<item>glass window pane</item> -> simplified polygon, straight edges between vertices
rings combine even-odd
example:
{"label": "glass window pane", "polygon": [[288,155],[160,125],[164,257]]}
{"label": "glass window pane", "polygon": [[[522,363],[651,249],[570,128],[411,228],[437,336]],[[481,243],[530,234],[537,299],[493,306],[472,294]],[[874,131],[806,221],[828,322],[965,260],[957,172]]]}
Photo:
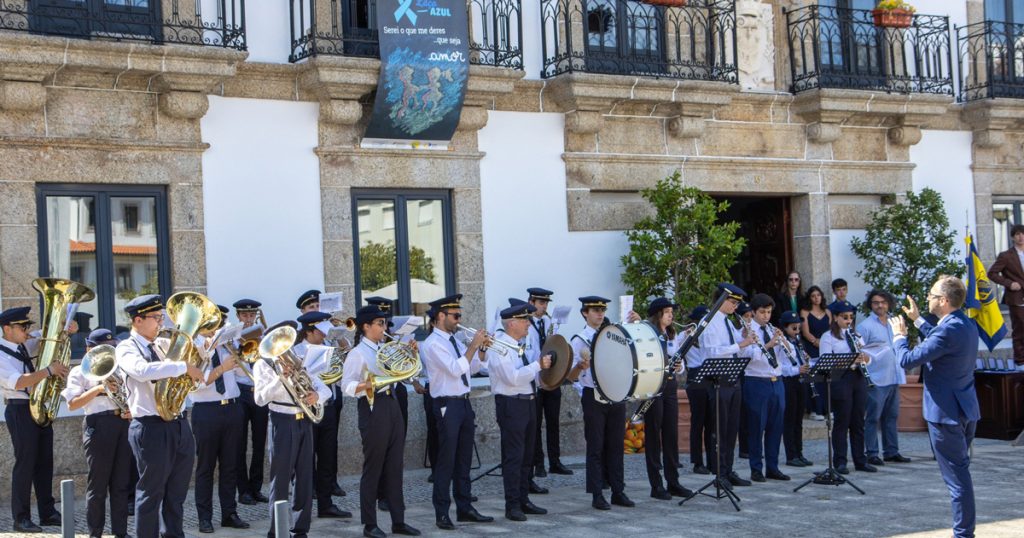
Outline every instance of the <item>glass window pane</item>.
{"label": "glass window pane", "polygon": [[395,233],[395,202],[391,200],[361,200],[357,202],[358,226],[358,238],[361,298],[379,296],[394,300],[398,298],[397,273],[397,251]]}
{"label": "glass window pane", "polygon": [[1007,21],[1006,4],[1006,0],[985,0],[984,7],[984,15],[987,20],[996,21]]}
{"label": "glass window pane", "polygon": [[[95,217],[94,212],[95,202],[93,197],[69,196],[47,196],[46,203],[48,266],[47,276],[74,280],[88,286],[95,292],[97,291],[97,271],[96,240],[94,230]],[[97,328],[98,304],[95,300],[79,306],[79,313],[76,317],[78,324],[78,332],[71,337],[72,347],[72,360],[78,360],[85,351],[85,337],[90,329]]]}
{"label": "glass window pane", "polygon": [[616,19],[615,15],[616,3],[610,0],[596,0],[587,3],[587,23],[588,45],[593,50],[613,52],[616,47]]}
{"label": "glass window pane", "polygon": [[158,265],[158,243],[156,217],[156,200],[152,197],[111,197],[110,201],[113,271],[116,323],[125,327],[130,326],[130,322],[123,310],[124,305],[133,298],[139,295],[160,293]]}
{"label": "glass window pane", "polygon": [[442,214],[443,204],[442,200],[410,200],[406,202],[409,254],[410,290],[413,313],[419,313],[427,308],[426,303],[446,295],[445,276],[444,233],[443,219],[439,218]]}

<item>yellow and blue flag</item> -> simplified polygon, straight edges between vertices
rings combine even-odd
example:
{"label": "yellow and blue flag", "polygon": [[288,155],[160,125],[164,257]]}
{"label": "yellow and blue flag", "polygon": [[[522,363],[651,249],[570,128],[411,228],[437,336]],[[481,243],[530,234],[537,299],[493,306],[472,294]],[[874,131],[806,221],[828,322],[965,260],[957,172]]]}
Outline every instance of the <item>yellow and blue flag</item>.
{"label": "yellow and blue flag", "polygon": [[968,316],[975,321],[979,329],[979,335],[990,351],[1005,337],[1007,331],[996,297],[995,289],[988,278],[986,269],[981,261],[971,235],[965,238],[968,253],[965,261],[967,266],[967,291],[965,305]]}

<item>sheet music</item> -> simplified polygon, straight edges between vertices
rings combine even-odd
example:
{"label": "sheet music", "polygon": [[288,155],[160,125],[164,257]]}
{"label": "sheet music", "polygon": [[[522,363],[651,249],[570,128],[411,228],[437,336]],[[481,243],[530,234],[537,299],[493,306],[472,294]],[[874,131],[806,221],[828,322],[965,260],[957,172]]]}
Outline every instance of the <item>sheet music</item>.
{"label": "sheet music", "polygon": [[220,346],[224,345],[229,342],[232,342],[239,338],[242,332],[242,325],[228,325],[215,333],[213,337],[213,344],[212,348],[215,349]]}
{"label": "sheet music", "polygon": [[634,301],[634,297],[631,295],[624,295],[619,297],[620,311],[620,323],[626,323],[627,321],[628,313],[633,310]]}
{"label": "sheet music", "polygon": [[565,324],[568,322],[568,318],[572,310],[570,306],[564,305],[558,305],[560,306],[555,306],[551,315],[554,324],[560,326]]}
{"label": "sheet music", "polygon": [[240,328],[240,332],[237,338],[246,338],[263,332],[265,328],[258,321],[255,324],[247,328],[242,329],[240,324],[238,327]]}
{"label": "sheet music", "polygon": [[350,331],[345,325],[331,327],[326,336],[326,340],[335,341],[341,341],[342,339],[350,341],[352,340],[351,335],[354,331]]}
{"label": "sheet music", "polygon": [[419,316],[397,316],[392,319],[396,328],[392,334],[402,341],[406,336],[410,335],[423,325],[423,318]]}
{"label": "sheet music", "polygon": [[322,293],[319,297],[319,311],[322,312],[331,314],[342,311],[342,292],[333,292],[329,293]]}
{"label": "sheet music", "polygon": [[317,375],[328,370],[330,363],[330,359],[335,349],[333,346],[309,344],[306,349],[306,353],[303,359],[303,364],[307,372],[310,376]]}

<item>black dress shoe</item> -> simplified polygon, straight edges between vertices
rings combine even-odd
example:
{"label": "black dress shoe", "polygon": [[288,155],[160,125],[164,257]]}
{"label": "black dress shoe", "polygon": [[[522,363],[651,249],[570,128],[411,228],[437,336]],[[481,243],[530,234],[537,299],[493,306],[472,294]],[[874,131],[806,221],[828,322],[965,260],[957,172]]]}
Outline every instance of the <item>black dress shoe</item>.
{"label": "black dress shoe", "polygon": [[874,473],[877,472],[877,468],[870,464],[866,464],[862,465],[855,465],[856,470],[864,472]]}
{"label": "black dress shoe", "polygon": [[627,507],[634,507],[635,503],[623,492],[619,493],[613,493],[611,497],[611,503],[618,506]]}
{"label": "black dress shoe", "polygon": [[332,491],[331,495],[334,496],[341,497],[345,497],[348,493],[340,487],[341,486],[336,484]]}
{"label": "black dress shoe", "polygon": [[593,496],[592,507],[599,510],[610,510],[611,506],[601,493],[600,493]]}
{"label": "black dress shoe", "polygon": [[778,470],[768,470],[766,474],[766,478],[774,480],[787,481],[791,480],[791,477],[785,474]]}
{"label": "black dress shoe", "polygon": [[883,459],[887,462],[904,463],[909,463],[912,461],[911,458],[905,457],[899,454],[892,456],[888,456]]}
{"label": "black dress shoe", "polygon": [[659,486],[651,489],[650,497],[660,500],[671,500],[673,496],[663,487]]}
{"label": "black dress shoe", "polygon": [[379,499],[377,502],[377,508],[381,511],[386,512],[390,512],[390,505],[387,499]]}
{"label": "black dress shoe", "polygon": [[757,470],[752,470],[751,473],[750,480],[754,482],[758,482],[762,483],[767,481],[761,471]]}
{"label": "black dress shoe", "polygon": [[719,482],[722,488],[727,490],[732,491],[734,487],[730,481],[727,476],[722,478]]}
{"label": "black dress shoe", "polygon": [[549,494],[549,489],[542,487],[537,484],[531,479],[529,482],[529,493],[534,494]]}
{"label": "black dress shoe", "polygon": [[836,466],[836,471],[840,474],[846,475],[850,473],[849,469],[846,465]]}
{"label": "black dress shoe", "polygon": [[562,462],[558,461],[550,465],[550,473],[554,474],[565,475],[573,475],[573,471],[565,466]]}
{"label": "black dress shoe", "polygon": [[712,473],[710,471],[706,466],[699,464],[693,465],[693,471],[695,474],[708,475]]}
{"label": "black dress shoe", "polygon": [[222,518],[222,527],[226,528],[230,528],[245,529],[250,528],[250,524],[241,519],[235,512],[231,514]]}
{"label": "black dress shoe", "polygon": [[341,509],[334,505],[332,505],[324,509],[320,509],[318,512],[318,518],[352,518],[352,513]]}
{"label": "black dress shoe", "polygon": [[115,538],[133,538],[132,535],[128,534],[122,534],[120,535],[115,535],[114,534]]}
{"label": "black dress shoe", "polygon": [[521,505],[521,509],[524,514],[539,515],[544,515],[549,512],[545,509],[540,507],[534,504],[530,501],[527,501]]}
{"label": "black dress shoe", "polygon": [[471,507],[469,511],[461,513],[457,513],[457,521],[462,522],[469,522],[482,523],[493,522],[494,518],[489,516],[485,516],[479,513],[476,509]]}
{"label": "black dress shoe", "polygon": [[34,523],[29,519],[22,519],[24,520],[14,522],[14,529],[16,532],[29,533],[41,533],[43,529],[39,526]]}
{"label": "black dress shoe", "polygon": [[875,466],[884,466],[885,464],[882,459],[877,456],[873,456],[868,458],[868,463]]}
{"label": "black dress shoe", "polygon": [[453,530],[456,528],[454,524],[448,515],[444,515],[436,518],[436,525],[439,529],[446,530]]}
{"label": "black dress shoe", "polygon": [[264,503],[269,502],[269,498],[262,494],[262,493],[258,491],[253,494],[253,498],[259,503]]}
{"label": "black dress shoe", "polygon": [[402,535],[409,536],[420,536],[421,532],[417,529],[405,523],[394,525],[392,527],[392,534]]}
{"label": "black dress shoe", "polygon": [[813,464],[814,463],[801,456],[800,455],[799,460],[806,466],[812,466]]}
{"label": "black dress shoe", "polygon": [[238,501],[239,504],[248,505],[255,505],[259,502],[249,493],[244,493],[239,496]]}
{"label": "black dress shoe", "polygon": [[367,538],[386,538],[387,535],[377,526],[364,526],[363,536]]}
{"label": "black dress shoe", "polygon": [[512,521],[520,522],[528,520],[526,516],[522,510],[514,508],[507,508],[505,514],[505,518]]}
{"label": "black dress shoe", "polygon": [[749,459],[749,454],[750,453],[741,451],[741,452],[738,453],[739,458],[744,459]]}
{"label": "black dress shoe", "polygon": [[729,473],[726,477],[729,483],[735,486],[751,486],[751,482],[745,479],[743,479],[734,471]]}
{"label": "black dress shoe", "polygon": [[804,467],[805,465],[801,460],[797,458],[793,458],[786,461],[786,465],[796,467]]}
{"label": "black dress shoe", "polygon": [[61,516],[59,513],[55,513],[45,518],[40,518],[39,526],[57,526],[62,526]]}
{"label": "black dress shoe", "polygon": [[674,497],[679,497],[688,498],[693,495],[693,491],[681,485],[681,484],[676,483],[674,484],[669,484],[667,488],[670,495]]}
{"label": "black dress shoe", "polygon": [[198,529],[200,533],[214,533],[214,528],[211,521],[207,520],[200,520],[198,523]]}
{"label": "black dress shoe", "polygon": [[470,502],[476,502],[479,500],[477,496],[475,495],[471,495],[470,498]]}
{"label": "black dress shoe", "polygon": [[534,471],[534,475],[537,477],[546,477],[547,473],[545,469],[543,464],[538,464],[537,466],[536,464]]}

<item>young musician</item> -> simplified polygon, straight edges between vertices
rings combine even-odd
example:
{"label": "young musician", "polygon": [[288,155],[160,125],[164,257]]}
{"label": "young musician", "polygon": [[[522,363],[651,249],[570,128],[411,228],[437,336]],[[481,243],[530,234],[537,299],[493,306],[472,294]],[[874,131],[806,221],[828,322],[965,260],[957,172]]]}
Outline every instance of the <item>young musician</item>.
{"label": "young musician", "polygon": [[[562,390],[560,386],[550,390],[537,390],[537,416],[535,438],[535,451],[532,461],[535,475],[542,477],[546,475],[544,468],[544,444],[541,437],[541,426],[544,422],[549,466],[551,474],[572,475],[573,471],[560,462],[559,429]],[[530,362],[537,362],[548,337],[554,334],[555,326],[548,310],[553,292],[544,288],[534,287],[527,289],[529,304],[535,308],[528,319],[530,323],[525,341],[527,357]]]}
{"label": "young musician", "polygon": [[776,349],[783,337],[770,323],[775,302],[767,294],[757,294],[752,298],[753,320],[748,326],[758,345],[751,346],[749,355],[751,359],[745,370],[742,400],[746,411],[751,481],[764,482],[768,479],[779,480],[791,480],[779,469],[778,458],[783,429],[783,421],[785,405],[785,389],[783,385],[780,357],[782,350]]}
{"label": "young musician", "polygon": [[[404,522],[405,507],[403,492],[403,469],[405,430],[400,410],[391,384],[374,389],[368,377],[381,377],[385,375],[377,366],[377,353],[385,338],[386,316],[376,305],[361,307],[356,314],[356,345],[347,355],[343,378],[339,383],[346,394],[358,400],[358,426],[361,434],[363,453],[363,467],[360,482],[360,501],[361,521],[364,526],[363,536],[370,538],[382,538],[387,535],[378,527],[376,506],[379,495],[378,489],[382,489],[387,498],[392,524],[392,533],[417,537],[421,532]],[[374,396],[372,408],[367,397],[370,393]]]}
{"label": "young musician", "polygon": [[[239,445],[237,486],[240,504],[252,505],[269,500],[261,491],[263,480],[264,458],[266,446],[268,419],[268,408],[254,404],[253,381],[247,376],[243,374],[234,376],[240,392],[239,396],[244,417],[243,422],[243,429]],[[258,325],[258,317],[262,303],[251,299],[241,299],[232,304],[235,309],[237,318],[244,331]],[[250,436],[252,445],[252,456],[250,461],[246,456]]]}
{"label": "young musician", "polygon": [[475,424],[475,414],[469,398],[470,390],[469,377],[481,369],[483,357],[482,349],[489,339],[483,330],[477,331],[469,345],[465,346],[454,337],[461,319],[461,293],[430,302],[435,315],[433,319],[434,329],[424,342],[420,353],[424,366],[429,372],[433,411],[439,432],[439,445],[433,490],[433,502],[438,529],[451,530],[455,528],[448,514],[451,502],[450,491],[454,490],[458,522],[492,522],[494,517],[481,515],[471,504],[472,500],[470,472]]}
{"label": "young musician", "polygon": [[296,302],[296,308],[300,310],[300,314],[304,314],[310,312],[314,312],[319,310],[319,298],[321,291],[314,289],[305,292],[300,295]]}
{"label": "young musician", "polygon": [[[384,297],[376,296],[365,298],[367,305],[377,306],[379,310],[385,314],[388,322],[387,327],[388,332],[392,331],[394,325],[391,319],[393,316],[393,301]],[[399,406],[403,419],[403,423],[406,434],[408,429],[408,394],[407,389],[404,383],[396,383],[393,388],[394,395]],[[389,511],[390,509],[384,487],[382,482],[382,486],[378,490],[378,509],[385,511]]]}
{"label": "young musician", "polygon": [[[74,366],[69,374],[67,384],[62,394],[72,411],[84,408],[85,417],[83,421],[83,446],[89,468],[86,493],[87,509],[86,519],[90,537],[100,537],[104,530],[106,514],[105,504],[109,493],[111,532],[118,537],[127,536],[127,526],[129,495],[129,468],[131,464],[131,451],[128,439],[128,428],[131,416],[127,409],[121,410],[107,394],[107,384],[91,381],[85,377],[81,366]],[[86,339],[85,353],[98,346],[117,344],[112,334],[108,329],[96,329],[90,333]],[[120,375],[115,371],[112,376]]]}
{"label": "young musician", "polygon": [[[274,505],[277,500],[288,500],[291,488],[291,513],[290,532],[293,538],[306,538],[310,527],[312,507],[314,442],[313,423],[299,403],[310,406],[326,401],[332,393],[315,374],[309,376],[313,391],[305,395],[304,402],[296,402],[285,387],[285,379],[292,379],[296,374],[293,366],[286,358],[260,359],[255,364],[253,371],[255,379],[254,400],[257,405],[268,406],[270,413],[270,472],[271,480],[269,500],[270,522],[269,537],[274,535]],[[293,322],[285,322],[268,330],[288,324],[294,327]]]}
{"label": "young musician", "polygon": [[786,311],[780,316],[785,342],[780,342],[776,354],[780,361],[785,391],[785,408],[783,422],[783,442],[786,453],[787,465],[797,467],[809,466],[813,464],[803,457],[802,423],[807,403],[807,394],[801,377],[806,375],[809,369],[807,361],[808,357],[804,351],[800,335],[803,319],[794,311]]}
{"label": "young musician", "polygon": [[39,426],[32,417],[29,408],[29,394],[33,387],[43,380],[52,376],[67,377],[68,368],[54,361],[45,369],[37,371],[24,345],[29,337],[29,327],[34,323],[28,318],[30,307],[17,307],[0,312],[0,327],[2,334],[0,341],[0,383],[5,405],[5,419],[13,447],[14,461],[11,478],[11,506],[15,532],[42,532],[41,528],[32,522],[30,505],[33,485],[35,489],[40,524],[44,526],[60,526],[61,519],[52,494],[53,466],[53,425]]}
{"label": "young musician", "polygon": [[154,342],[163,324],[164,306],[159,295],[142,295],[128,302],[124,308],[132,323],[131,336],[116,346],[117,363],[124,375],[132,421],[129,427],[129,441],[138,466],[139,480],[136,488],[135,535],[139,538],[154,538],[166,536],[173,538],[183,538],[183,504],[187,495],[196,453],[193,431],[185,417],[184,402],[172,421],[165,421],[158,413],[154,381],[187,375],[197,383],[204,378],[202,370],[183,360],[161,360]]}
{"label": "young musician", "polygon": [[[834,464],[840,474],[848,474],[847,461],[847,438],[848,434],[854,463],[857,470],[867,472],[877,472],[876,468],[867,462],[864,441],[864,428],[867,398],[867,382],[858,365],[868,363],[868,355],[861,353],[851,369],[832,381],[831,398],[835,423],[832,435],[832,441],[834,456]],[[837,301],[828,306],[834,315],[830,331],[822,336],[819,347],[821,355],[837,353],[848,353],[858,351],[863,342],[851,332],[856,307],[847,301]]]}
{"label": "young musician", "polygon": [[[712,425],[714,408],[709,399],[709,393],[707,389],[694,383],[687,383],[686,390],[691,412],[690,431],[690,458],[694,473],[706,475],[712,471],[704,464],[704,455],[705,451],[709,456],[712,452],[711,445],[713,441],[712,432]],[[695,379],[704,360],[704,354],[698,341],[687,353],[685,360],[687,371],[687,379]],[[692,310],[688,317],[689,322],[697,323],[707,315],[709,309],[703,305],[699,305]]]}
{"label": "young musician", "polygon": [[[749,419],[746,407],[742,402],[743,386],[745,376],[745,372],[741,372],[737,386],[739,395],[741,399],[739,420],[737,428],[738,456],[742,459],[749,459],[749,446],[748,448],[749,435],[748,431]],[[741,330],[744,324],[749,325],[752,323],[753,315],[753,308],[749,302],[743,300],[736,310],[736,327]]]}
{"label": "young musician", "polygon": [[[605,316],[609,299],[597,296],[579,297],[581,304],[580,312],[586,324],[585,328],[570,339],[574,354],[574,367],[569,379],[577,380],[582,387],[581,403],[583,412],[586,447],[586,492],[592,494],[592,507],[599,510],[610,510],[611,506],[604,497],[603,490],[606,483],[612,490],[611,503],[619,506],[632,507],[636,505],[625,493],[623,454],[626,416],[624,402],[606,403],[598,400],[590,366],[592,341],[606,322]],[[634,321],[638,317],[632,312],[629,320]]]}
{"label": "young musician", "polygon": [[[493,346],[487,350],[491,389],[495,396],[496,415],[501,437],[501,459],[506,513],[505,517],[512,521],[526,521],[526,514],[544,515],[548,511],[533,504],[528,497],[530,480],[531,462],[535,452],[534,445],[536,410],[537,376],[540,371],[551,366],[551,355],[540,356],[535,362],[530,362],[524,351],[517,354],[506,347]],[[532,305],[523,303],[511,306],[501,311],[502,329],[497,330],[496,339],[516,348],[519,341],[527,336],[532,316],[536,309]]]}

